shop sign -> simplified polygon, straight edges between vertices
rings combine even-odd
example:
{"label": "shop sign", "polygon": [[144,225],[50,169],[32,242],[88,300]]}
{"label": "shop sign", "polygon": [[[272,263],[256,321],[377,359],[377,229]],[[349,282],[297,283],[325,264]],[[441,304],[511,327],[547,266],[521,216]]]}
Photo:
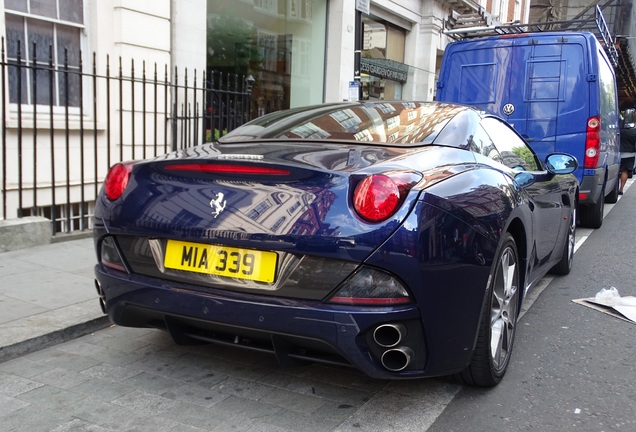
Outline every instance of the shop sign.
{"label": "shop sign", "polygon": [[409,66],[406,64],[387,59],[361,58],[361,65],[360,69],[362,73],[366,73],[374,76],[404,83],[407,82]]}
{"label": "shop sign", "polygon": [[356,0],[356,10],[368,15],[370,14],[370,0]]}
{"label": "shop sign", "polygon": [[359,83],[355,81],[350,81],[349,84],[349,91],[348,100],[351,101],[358,101],[359,99]]}

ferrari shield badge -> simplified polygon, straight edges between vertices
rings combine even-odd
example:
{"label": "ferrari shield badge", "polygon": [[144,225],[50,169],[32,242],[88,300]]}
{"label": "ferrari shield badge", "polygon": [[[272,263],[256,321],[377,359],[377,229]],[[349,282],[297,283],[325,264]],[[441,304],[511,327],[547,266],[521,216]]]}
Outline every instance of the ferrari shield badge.
{"label": "ferrari shield badge", "polygon": [[211,200],[209,204],[212,209],[212,214],[216,219],[224,209],[226,205],[226,201],[224,198],[224,193],[220,192],[214,195],[216,196]]}

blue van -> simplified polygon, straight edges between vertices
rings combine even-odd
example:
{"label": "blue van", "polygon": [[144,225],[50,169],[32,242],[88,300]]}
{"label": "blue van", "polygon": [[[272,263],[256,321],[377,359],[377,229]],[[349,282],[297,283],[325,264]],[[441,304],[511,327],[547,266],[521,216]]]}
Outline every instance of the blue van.
{"label": "blue van", "polygon": [[598,228],[602,225],[605,202],[614,203],[618,198],[620,160],[617,93],[614,70],[600,43],[591,32],[542,32],[513,34],[462,40],[449,44],[444,53],[437,88],[437,100],[475,105],[498,114],[505,119],[526,139],[542,160],[551,152],[565,152],[577,157],[580,166],[575,173],[580,183],[578,209],[580,226]]}

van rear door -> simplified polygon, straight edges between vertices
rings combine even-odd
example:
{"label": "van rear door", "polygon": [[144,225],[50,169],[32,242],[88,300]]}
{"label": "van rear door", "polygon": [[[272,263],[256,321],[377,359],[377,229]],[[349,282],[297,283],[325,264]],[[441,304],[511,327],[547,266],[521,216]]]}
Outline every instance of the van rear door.
{"label": "van rear door", "polygon": [[[569,152],[582,162],[583,157],[586,127],[589,114],[589,87],[587,65],[584,46],[585,38],[544,35],[536,37],[513,38],[516,49],[512,49],[511,68],[518,77],[509,81],[509,98],[503,101],[499,114],[512,124],[519,133],[526,138],[542,160],[550,153],[557,151]],[[520,75],[526,79],[517,79]]]}
{"label": "van rear door", "polygon": [[513,41],[508,39],[488,38],[482,40],[473,40],[456,42],[448,46],[445,52],[438,85],[437,100],[444,102],[462,103],[479,107],[501,115],[502,100],[509,100],[510,84],[511,80],[509,76],[512,72],[510,66]]}
{"label": "van rear door", "polygon": [[[589,116],[589,80],[594,78],[589,74],[588,58],[585,38],[577,35],[541,34],[537,35],[514,35],[463,41],[450,44],[445,53],[438,88],[437,100],[441,101],[463,103],[477,106],[491,111],[507,120],[522,136],[526,138],[542,160],[551,152],[562,151],[570,153],[582,162],[587,120]],[[581,179],[582,171],[580,167],[577,177]],[[570,144],[560,144],[561,140]]]}

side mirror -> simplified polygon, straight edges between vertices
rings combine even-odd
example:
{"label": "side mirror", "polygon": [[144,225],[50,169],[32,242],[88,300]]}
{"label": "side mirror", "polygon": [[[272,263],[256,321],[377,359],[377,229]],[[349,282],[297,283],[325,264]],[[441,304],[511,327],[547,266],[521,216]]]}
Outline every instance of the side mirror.
{"label": "side mirror", "polygon": [[534,174],[530,172],[523,171],[515,174],[514,179],[515,183],[517,184],[519,188],[525,188],[530,186],[535,183],[536,178]]}
{"label": "side mirror", "polygon": [[546,157],[545,164],[548,171],[553,174],[570,174],[574,172],[578,167],[578,162],[576,158],[571,155],[563,153],[552,153]]}

